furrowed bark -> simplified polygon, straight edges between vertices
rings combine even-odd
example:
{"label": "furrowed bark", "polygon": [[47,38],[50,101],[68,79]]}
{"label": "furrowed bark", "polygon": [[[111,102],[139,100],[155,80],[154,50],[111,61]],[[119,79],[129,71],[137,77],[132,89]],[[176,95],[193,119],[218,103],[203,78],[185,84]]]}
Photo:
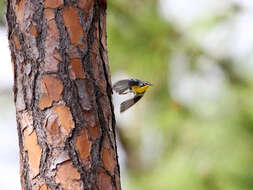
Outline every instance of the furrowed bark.
{"label": "furrowed bark", "polygon": [[73,190],[85,189],[90,190],[120,190],[120,178],[115,135],[115,122],[111,94],[111,86],[108,62],[106,40],[106,0],[7,0],[7,13],[8,35],[14,74],[14,97],[16,108],[17,124],[20,152],[20,169],[22,189],[31,190],[54,190],[58,189]]}

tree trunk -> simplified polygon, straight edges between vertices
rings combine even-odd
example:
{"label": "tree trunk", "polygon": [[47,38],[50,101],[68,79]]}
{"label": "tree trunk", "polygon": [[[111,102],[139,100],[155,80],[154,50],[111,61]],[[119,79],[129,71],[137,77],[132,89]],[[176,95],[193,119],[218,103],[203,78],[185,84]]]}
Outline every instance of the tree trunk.
{"label": "tree trunk", "polygon": [[58,189],[73,190],[120,190],[119,167],[117,157],[115,133],[115,122],[111,97],[112,92],[108,64],[106,41],[106,0],[7,0],[7,12],[8,34],[14,73],[14,97],[16,108],[20,153],[20,168],[22,189],[31,190],[54,190]]}

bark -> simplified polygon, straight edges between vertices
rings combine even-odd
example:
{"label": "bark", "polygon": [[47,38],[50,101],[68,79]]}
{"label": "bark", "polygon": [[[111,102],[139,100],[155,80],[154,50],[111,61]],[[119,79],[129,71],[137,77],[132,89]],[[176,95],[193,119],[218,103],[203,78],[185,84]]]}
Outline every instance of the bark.
{"label": "bark", "polygon": [[8,35],[14,74],[14,97],[16,108],[17,124],[20,152],[20,169],[22,189],[31,190],[54,190],[58,189],[73,190],[85,189],[90,190],[120,190],[120,177],[115,136],[115,122],[111,97],[111,87],[106,44],[106,0],[7,0],[7,11]]}

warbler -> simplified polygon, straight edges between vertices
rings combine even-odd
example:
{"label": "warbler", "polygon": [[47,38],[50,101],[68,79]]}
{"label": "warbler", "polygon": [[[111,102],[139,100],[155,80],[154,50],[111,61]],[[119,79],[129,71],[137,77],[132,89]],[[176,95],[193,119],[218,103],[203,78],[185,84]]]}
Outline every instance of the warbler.
{"label": "warbler", "polygon": [[138,79],[124,79],[126,80],[121,80],[117,82],[113,85],[113,89],[118,93],[121,95],[122,94],[134,93],[134,97],[125,101],[120,104],[120,111],[121,113],[125,111],[136,103],[141,99],[148,88],[153,85],[150,82],[146,81],[142,81]]}

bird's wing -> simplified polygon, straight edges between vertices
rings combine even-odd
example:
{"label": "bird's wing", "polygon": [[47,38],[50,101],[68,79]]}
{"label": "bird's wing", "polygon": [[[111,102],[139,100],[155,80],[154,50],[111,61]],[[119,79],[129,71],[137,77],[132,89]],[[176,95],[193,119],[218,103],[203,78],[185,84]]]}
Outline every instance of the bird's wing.
{"label": "bird's wing", "polygon": [[125,80],[121,80],[117,82],[113,85],[113,88],[117,93],[122,94],[127,90],[129,89],[129,80],[127,79]]}
{"label": "bird's wing", "polygon": [[121,113],[125,111],[139,101],[143,96],[143,94],[139,94],[141,95],[138,95],[133,98],[129,99],[125,101],[120,104],[120,111]]}

